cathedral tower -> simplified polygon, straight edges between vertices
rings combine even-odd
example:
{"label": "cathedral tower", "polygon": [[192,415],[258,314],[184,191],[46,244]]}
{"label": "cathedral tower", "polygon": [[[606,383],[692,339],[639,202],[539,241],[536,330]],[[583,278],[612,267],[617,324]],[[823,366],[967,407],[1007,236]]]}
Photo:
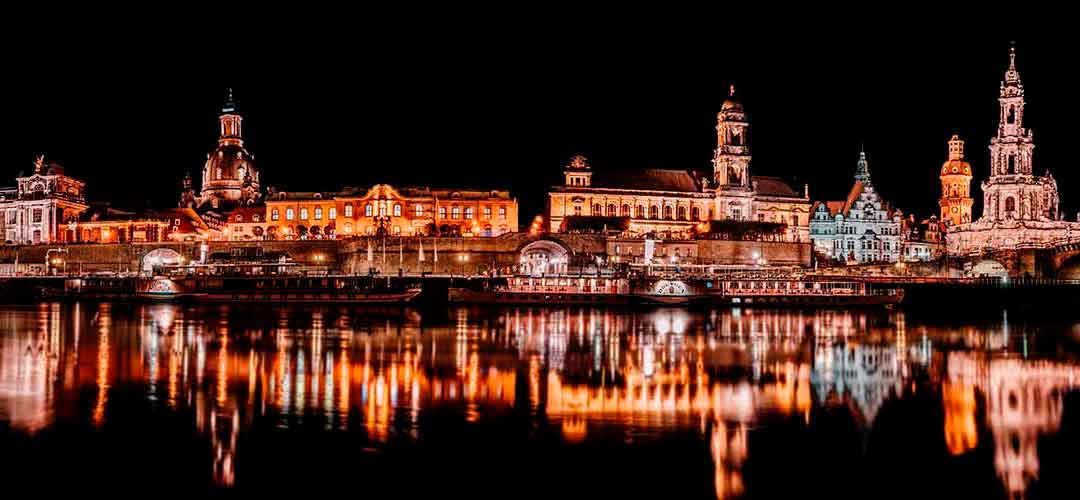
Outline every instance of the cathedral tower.
{"label": "cathedral tower", "polygon": [[1032,158],[1034,146],[1032,132],[1023,126],[1025,106],[1024,89],[1016,65],[1015,47],[1010,47],[1009,64],[999,90],[999,128],[990,145],[991,161],[991,175],[982,185],[984,196],[983,217],[991,222],[1002,221],[1053,220],[1058,218],[1058,195],[1055,181],[1049,176],[1034,176]]}
{"label": "cathedral tower", "polygon": [[957,225],[971,222],[971,215],[973,200],[970,195],[970,185],[972,178],[971,165],[964,160],[964,141],[954,134],[948,142],[948,159],[943,165],[940,172],[941,188],[941,195],[939,199],[940,211],[940,220],[950,225]]}
{"label": "cathedral tower", "polygon": [[717,192],[715,212],[722,219],[752,219],[753,186],[750,171],[751,156],[747,139],[749,125],[742,104],[735,99],[735,89],[733,84],[729,92],[729,98],[725,100],[717,117],[717,145],[713,160],[714,176]]}

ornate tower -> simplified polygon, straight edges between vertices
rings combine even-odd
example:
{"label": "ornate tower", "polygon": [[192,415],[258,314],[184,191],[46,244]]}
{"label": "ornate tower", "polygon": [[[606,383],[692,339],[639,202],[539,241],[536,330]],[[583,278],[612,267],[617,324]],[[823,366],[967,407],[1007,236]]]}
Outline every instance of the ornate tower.
{"label": "ornate tower", "polygon": [[231,89],[229,89],[228,97],[223,106],[219,115],[220,129],[217,148],[209,155],[202,173],[202,182],[200,196],[200,207],[222,208],[222,202],[231,203],[252,203],[258,198],[259,186],[259,173],[255,167],[254,158],[244,147],[242,136],[242,118],[239,113]]}
{"label": "ornate tower", "polygon": [[1009,64],[1000,87],[999,98],[999,127],[996,136],[990,142],[991,164],[991,175],[982,185],[984,195],[983,218],[991,222],[1057,219],[1058,195],[1055,187],[1047,183],[1047,177],[1034,176],[1032,160],[1034,146],[1032,132],[1023,126],[1023,120],[1025,107],[1024,90],[1016,65],[1015,47],[1010,47]]}
{"label": "ornate tower", "polygon": [[735,88],[733,84],[730,88],[729,97],[723,104],[717,118],[717,146],[713,157],[714,178],[717,190],[715,213],[723,219],[751,219],[753,187],[750,171],[751,156],[747,139],[749,125],[742,104],[735,99]]}
{"label": "ornate tower", "polygon": [[964,141],[954,134],[948,142],[948,159],[943,165],[940,172],[941,188],[941,195],[939,199],[940,211],[940,220],[949,225],[957,225],[971,222],[971,215],[973,200],[970,195],[970,185],[972,178],[971,165],[964,160]]}
{"label": "ornate tower", "polygon": [[567,187],[590,187],[592,174],[591,169],[585,156],[577,155],[572,157],[564,169],[565,183]]}
{"label": "ornate tower", "polygon": [[868,167],[868,163],[865,152],[865,148],[861,147],[855,175],[855,180],[865,185],[871,185],[871,179]]}

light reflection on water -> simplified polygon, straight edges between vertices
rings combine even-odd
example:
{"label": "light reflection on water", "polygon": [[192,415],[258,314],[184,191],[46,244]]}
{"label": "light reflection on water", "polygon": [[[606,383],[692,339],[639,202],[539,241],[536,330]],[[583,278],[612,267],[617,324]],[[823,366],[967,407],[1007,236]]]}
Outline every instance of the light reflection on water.
{"label": "light reflection on water", "polygon": [[211,483],[226,488],[260,480],[255,470],[238,473],[244,434],[257,426],[283,432],[314,426],[326,434],[361,432],[367,445],[356,453],[376,452],[385,444],[420,443],[441,431],[424,423],[432,419],[482,427],[525,417],[531,429],[556,436],[573,449],[585,443],[614,443],[624,446],[662,442],[674,433],[697,435],[713,473],[710,494],[722,499],[754,492],[745,467],[751,457],[783,451],[754,447],[751,435],[794,422],[813,429],[822,411],[847,413],[867,437],[884,406],[930,390],[940,402],[941,422],[936,428],[944,456],[975,456],[979,448],[991,449],[992,467],[1004,494],[1023,496],[1040,477],[1039,440],[1059,433],[1066,394],[1080,385],[1080,369],[1070,354],[1069,325],[1054,329],[1011,325],[1007,319],[960,326],[911,325],[904,312],[721,310],[701,313],[672,308],[633,312],[572,308],[453,309],[448,313],[338,308],[266,308],[101,304],[48,304],[0,307],[0,423],[30,438],[60,423],[83,422],[101,430],[116,416],[142,410],[128,400],[118,404],[113,390],[136,386],[150,411],[185,415],[209,450]]}

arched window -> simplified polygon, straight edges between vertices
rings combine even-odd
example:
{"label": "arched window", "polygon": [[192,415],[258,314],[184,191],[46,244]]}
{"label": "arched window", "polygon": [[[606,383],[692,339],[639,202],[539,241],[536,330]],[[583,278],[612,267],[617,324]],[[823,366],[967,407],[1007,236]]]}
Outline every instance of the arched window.
{"label": "arched window", "polygon": [[683,206],[679,206],[677,209],[677,219],[680,220],[685,220],[686,218],[686,208]]}
{"label": "arched window", "polygon": [[624,217],[630,217],[631,215],[631,209],[629,204],[623,204],[622,206],[622,210],[621,215]]}
{"label": "arched window", "polygon": [[336,219],[336,207],[329,207],[328,212],[328,217],[331,221]]}
{"label": "arched window", "polygon": [[617,206],[613,203],[607,205],[607,216],[611,217],[612,216],[617,216],[616,207]]}
{"label": "arched window", "polygon": [[696,220],[700,220],[700,211],[699,207],[693,207],[691,210],[691,218],[696,221]]}
{"label": "arched window", "polygon": [[672,207],[670,206],[665,206],[663,209],[664,220],[671,220],[672,218]]}
{"label": "arched window", "polygon": [[345,204],[344,209],[344,213],[345,217],[353,217],[353,206],[350,202],[349,204]]}
{"label": "arched window", "polygon": [[639,219],[643,219],[645,216],[645,211],[643,206],[639,204],[636,208],[636,213],[635,217]]}
{"label": "arched window", "polygon": [[473,207],[466,207],[465,210],[465,219],[469,220],[473,219],[474,213]]}
{"label": "arched window", "polygon": [[399,204],[395,204],[393,210],[393,216],[398,217],[402,216],[401,215],[401,205]]}
{"label": "arched window", "polygon": [[1008,154],[1008,171],[1007,169],[1008,174],[1016,174],[1015,156],[1010,154],[1009,156]]}
{"label": "arched window", "polygon": [[592,206],[592,215],[597,216],[603,215],[602,214],[602,209],[601,205],[597,203]]}
{"label": "arched window", "polygon": [[650,207],[649,216],[650,219],[658,219],[659,217],[659,210],[657,206],[654,205]]}
{"label": "arched window", "polygon": [[365,206],[364,212],[364,216],[369,217],[373,215],[373,207],[371,203],[367,203]]}
{"label": "arched window", "polygon": [[416,204],[415,207],[415,216],[418,217],[423,217],[424,213],[424,208],[422,204]]}
{"label": "arched window", "polygon": [[316,207],[314,210],[314,218],[317,220],[321,220],[323,217],[323,209],[320,207]]}
{"label": "arched window", "polygon": [[1014,106],[1010,106],[1008,110],[1007,117],[1007,123],[1009,124],[1013,124],[1015,123],[1016,113],[1015,108]]}
{"label": "arched window", "polygon": [[1005,211],[1007,212],[1011,212],[1015,211],[1015,199],[1011,196],[1006,198],[1005,207]]}

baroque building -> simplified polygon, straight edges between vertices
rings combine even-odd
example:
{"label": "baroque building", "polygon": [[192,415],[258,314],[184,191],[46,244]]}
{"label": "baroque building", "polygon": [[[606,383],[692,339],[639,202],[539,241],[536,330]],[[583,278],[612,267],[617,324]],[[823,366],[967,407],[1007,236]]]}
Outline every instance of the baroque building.
{"label": "baroque building", "polygon": [[34,169],[32,175],[18,177],[16,188],[0,189],[0,231],[6,242],[18,244],[45,244],[69,241],[74,241],[74,235],[67,230],[67,224],[76,221],[87,208],[84,182],[66,175],[62,166],[55,162],[46,162],[44,156],[38,156],[34,163]]}
{"label": "baroque building", "polygon": [[902,213],[883,199],[872,184],[866,153],[862,150],[858,160],[854,183],[845,201],[815,202],[810,223],[810,237],[814,244],[815,251],[832,261],[857,263],[896,262],[902,258]]}
{"label": "baroque building", "polygon": [[564,185],[550,188],[547,207],[549,228],[553,232],[566,230],[564,223],[571,217],[600,217],[617,218],[627,221],[626,232],[632,236],[653,235],[670,238],[686,237],[713,221],[734,220],[778,223],[786,225],[784,238],[789,241],[808,241],[810,205],[807,185],[800,191],[782,178],[751,175],[751,153],[748,141],[749,123],[743,106],[734,96],[734,87],[717,116],[717,146],[714,153],[711,176],[687,169],[651,169],[629,172],[595,172],[583,156],[574,156],[564,170]]}
{"label": "baroque building", "polygon": [[239,205],[251,205],[260,201],[259,182],[259,173],[255,166],[254,157],[246,150],[242,137],[242,117],[239,113],[231,89],[219,116],[220,127],[218,144],[214,151],[209,153],[202,171],[201,190],[195,193],[193,180],[189,173],[184,179],[180,206],[203,211],[212,210],[220,213]]}
{"label": "baroque building", "polygon": [[989,178],[981,184],[983,195],[983,207],[981,216],[972,222],[951,227],[947,237],[947,247],[950,254],[958,255],[979,253],[988,249],[1008,249],[1041,248],[1080,231],[1080,223],[1065,222],[1059,209],[1059,198],[1056,181],[1048,171],[1043,175],[1036,175],[1033,163],[1034,144],[1032,131],[1024,126],[1025,93],[1016,64],[1015,48],[1011,48],[1008,67],[999,90],[999,127],[990,144],[991,166]]}
{"label": "baroque building", "polygon": [[338,193],[284,192],[273,193],[266,201],[267,234],[270,239],[316,239],[382,235],[397,236],[446,235],[479,236],[497,236],[518,230],[518,204],[508,191],[491,191],[447,189],[435,189],[424,187],[393,187],[384,183],[368,188],[348,188]]}
{"label": "baroque building", "polygon": [[972,173],[970,164],[964,160],[964,141],[954,134],[948,142],[948,159],[942,166],[940,175],[941,187],[941,196],[939,200],[940,212],[940,220],[949,225],[957,225],[971,222],[973,199],[970,194],[970,185],[972,178]]}

